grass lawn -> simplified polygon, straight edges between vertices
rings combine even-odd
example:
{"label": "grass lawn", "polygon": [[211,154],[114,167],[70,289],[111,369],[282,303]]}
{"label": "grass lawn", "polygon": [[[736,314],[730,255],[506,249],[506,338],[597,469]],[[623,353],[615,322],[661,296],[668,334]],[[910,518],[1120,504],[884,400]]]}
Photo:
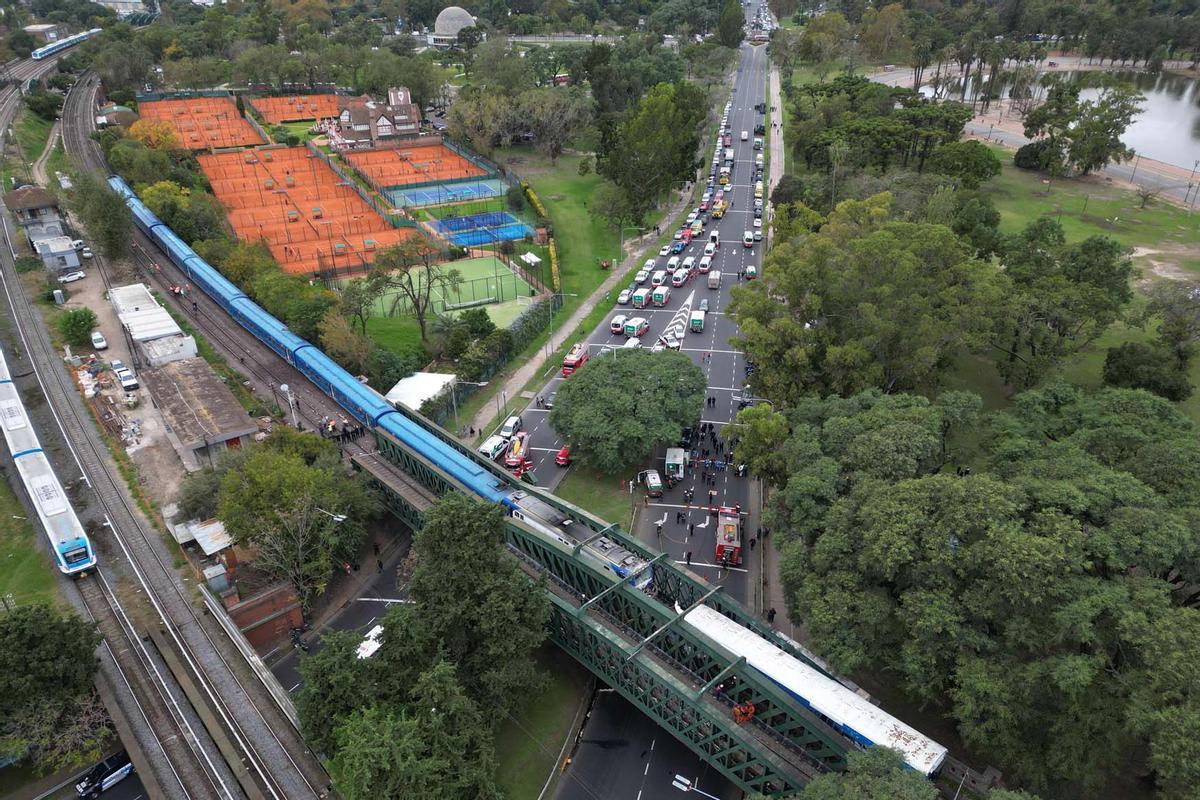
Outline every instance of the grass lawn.
{"label": "grass lawn", "polygon": [[0,482],[0,597],[11,597],[14,602],[23,605],[38,603],[56,604],[58,597],[50,557],[37,543],[33,526],[25,518],[27,513],[11,489],[7,482]]}
{"label": "grass lawn", "polygon": [[27,110],[23,110],[14,126],[14,134],[17,142],[28,163],[34,163],[45,149],[53,126],[53,121],[46,120]]}
{"label": "grass lawn", "polygon": [[547,682],[543,690],[530,697],[523,709],[500,725],[496,738],[497,782],[509,800],[536,800],[551,773],[557,774],[558,756],[590,684],[588,671],[553,645],[545,644],[536,654],[536,661]]}
{"label": "grass lawn", "polygon": [[[630,529],[632,514],[632,503],[629,491],[621,488],[622,476],[599,475],[593,470],[588,470],[579,466],[573,466],[566,477],[555,490],[555,495],[561,499],[585,510],[610,523],[617,523],[625,532]],[[642,494],[635,491],[632,497],[639,502]]]}
{"label": "grass lawn", "polygon": [[423,349],[420,334],[420,328],[415,318],[407,316],[395,317],[373,317],[368,320],[367,331],[372,340],[382,347],[397,353],[406,353],[416,349]]}
{"label": "grass lawn", "polygon": [[[312,138],[316,138],[322,135],[318,133],[311,133],[310,130],[315,122],[312,121],[300,121],[292,122],[282,123],[282,127],[286,129],[289,133],[298,137],[302,143]],[[271,130],[270,126],[264,124],[264,129]]]}
{"label": "grass lawn", "polygon": [[67,172],[70,166],[61,137],[60,137],[47,160],[47,173],[50,177],[51,186],[57,189],[58,181],[54,176],[56,172]]}

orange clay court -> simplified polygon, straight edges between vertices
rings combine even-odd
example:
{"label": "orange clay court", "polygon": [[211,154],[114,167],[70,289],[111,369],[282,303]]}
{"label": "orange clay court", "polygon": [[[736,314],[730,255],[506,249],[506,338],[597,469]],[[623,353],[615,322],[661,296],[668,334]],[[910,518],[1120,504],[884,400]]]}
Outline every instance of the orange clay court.
{"label": "orange clay court", "polygon": [[310,274],[335,268],[339,275],[362,270],[374,260],[376,252],[419,234],[415,228],[394,228],[380,216],[320,158],[311,155],[306,147],[294,147],[199,155],[198,160],[237,235],[245,241],[264,241],[287,273]]}
{"label": "orange clay court", "polygon": [[487,173],[468,159],[461,156],[441,143],[417,146],[402,146],[398,148],[344,152],[343,158],[377,185],[390,188],[418,183],[439,182],[483,176]]}
{"label": "orange clay court", "polygon": [[339,110],[336,95],[321,94],[319,95],[304,95],[259,97],[249,101],[265,121],[273,125],[294,121],[316,120],[337,117]]}
{"label": "orange clay court", "polygon": [[251,125],[239,114],[234,100],[228,96],[146,101],[139,104],[138,110],[141,118],[165,121],[173,126],[183,147],[194,150],[264,144],[263,140]]}

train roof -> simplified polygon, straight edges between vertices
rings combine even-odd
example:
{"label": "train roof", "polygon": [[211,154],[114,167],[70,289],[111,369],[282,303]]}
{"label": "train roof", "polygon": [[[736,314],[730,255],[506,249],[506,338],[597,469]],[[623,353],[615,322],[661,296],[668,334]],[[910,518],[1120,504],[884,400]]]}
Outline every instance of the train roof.
{"label": "train roof", "polygon": [[685,620],[697,630],[735,655],[744,656],[749,664],[790,692],[802,698],[815,710],[834,722],[851,729],[869,742],[899,750],[909,766],[925,775],[931,775],[937,771],[946,757],[948,750],[836,681],[829,678],[742,626],[708,606],[700,605],[686,615]]}

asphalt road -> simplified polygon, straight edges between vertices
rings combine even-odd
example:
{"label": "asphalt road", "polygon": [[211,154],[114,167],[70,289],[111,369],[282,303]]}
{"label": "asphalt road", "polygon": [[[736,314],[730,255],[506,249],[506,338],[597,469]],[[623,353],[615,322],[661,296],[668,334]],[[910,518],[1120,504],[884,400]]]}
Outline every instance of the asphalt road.
{"label": "asphalt road", "polygon": [[[677,314],[694,309],[704,297],[710,304],[703,333],[686,333],[681,350],[706,372],[712,405],[705,407],[701,418],[719,432],[734,419],[745,378],[745,357],[729,343],[738,330],[727,312],[739,272],[752,264],[761,270],[762,242],[748,249],[741,242],[744,231],[753,229],[754,127],[766,119],[753,108],[766,100],[767,59],[765,46],[742,46],[729,122],[736,162],[726,194],[734,203],[722,220],[709,220],[704,236],[680,255],[700,258],[710,230],[720,231],[721,244],[711,267],[723,273],[720,289],[708,290],[706,276],[699,275],[679,289],[674,289],[666,307],[637,310],[614,306],[613,313],[643,315],[651,325],[642,342],[652,343],[668,328]],[[718,798],[740,798],[740,790],[614,692],[602,692],[586,725],[579,747],[556,793],[557,800],[591,800],[616,798],[651,800],[681,796],[670,784],[675,774],[699,780],[699,788]],[[713,486],[704,485],[690,468],[684,481],[642,509],[633,533],[683,563],[691,552],[691,569],[752,607],[753,595],[748,566],[753,553],[748,546],[760,523],[752,516],[745,519],[744,566],[727,569],[714,563],[714,518],[684,503],[684,491],[694,487],[696,501],[706,501],[708,490],[716,490],[715,504],[749,508],[754,485],[750,478],[738,478],[732,469],[716,472]],[[520,413],[531,437],[536,473],[542,485],[556,486],[565,471],[554,466],[553,457],[562,444],[546,419],[548,412],[533,405]],[[606,345],[622,345],[624,336],[610,334],[608,319],[586,339],[594,359]],[[553,392],[563,379],[559,374],[542,389],[543,397]],[[709,170],[716,141],[709,141],[704,169]],[[660,473],[666,448],[656,454]],[[676,523],[676,512],[685,513],[685,522]],[[656,534],[656,523],[663,522],[661,539]],[[742,130],[750,132],[747,142],[739,139]],[[665,265],[667,257],[657,257],[656,265]],[[748,19],[753,15],[753,6],[746,9]],[[708,439],[701,446],[714,447]]]}
{"label": "asphalt road", "polygon": [[[320,635],[327,630],[355,630],[365,634],[387,611],[391,604],[403,601],[404,597],[397,580],[397,569],[408,553],[408,547],[401,547],[392,551],[384,563],[384,568],[342,609],[331,617],[322,630],[302,636],[309,646],[309,654],[317,652],[321,649]],[[294,648],[290,653],[271,665],[271,669],[284,689],[293,695],[301,689],[302,681],[298,668],[302,653]],[[367,569],[369,565],[364,563],[362,568]]]}

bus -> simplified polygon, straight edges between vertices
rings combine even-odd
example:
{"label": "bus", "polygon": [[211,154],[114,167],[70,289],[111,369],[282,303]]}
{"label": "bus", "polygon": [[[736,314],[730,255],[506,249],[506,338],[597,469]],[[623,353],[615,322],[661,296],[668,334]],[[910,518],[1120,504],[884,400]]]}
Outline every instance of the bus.
{"label": "bus", "polygon": [[716,535],[715,558],[716,562],[728,566],[736,566],[741,564],[742,560],[741,549],[742,543],[740,510],[736,507],[719,507],[717,511],[718,521]]}
{"label": "bus", "polygon": [[569,376],[578,370],[588,361],[589,355],[589,350],[586,343],[579,342],[574,345],[564,359],[562,367],[562,375],[564,378]]}

